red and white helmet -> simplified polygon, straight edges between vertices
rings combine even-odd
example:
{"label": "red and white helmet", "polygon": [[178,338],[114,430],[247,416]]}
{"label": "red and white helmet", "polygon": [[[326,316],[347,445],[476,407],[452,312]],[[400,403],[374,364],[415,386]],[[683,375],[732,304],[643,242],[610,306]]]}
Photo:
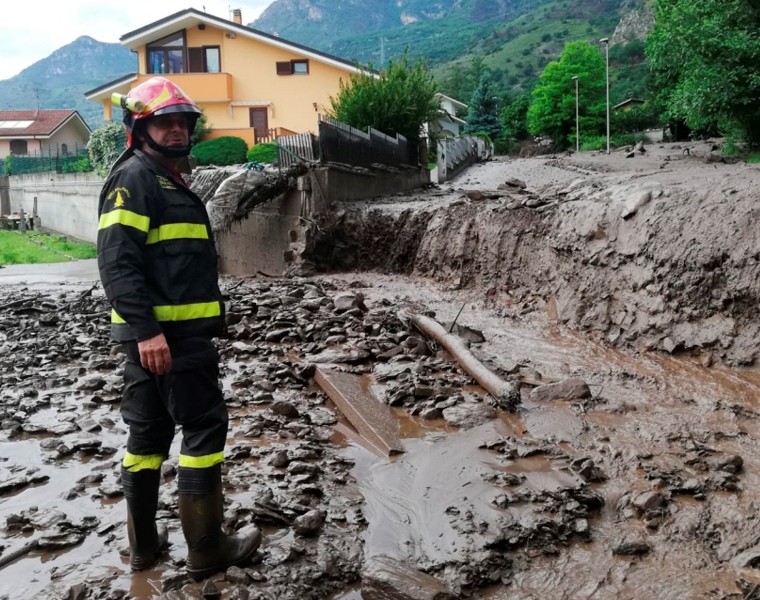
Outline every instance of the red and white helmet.
{"label": "red and white helmet", "polygon": [[152,117],[173,113],[187,113],[189,133],[193,132],[197,119],[201,116],[201,111],[189,97],[184,93],[180,87],[166,78],[157,76],[149,79],[132,89],[127,96],[116,94],[112,95],[112,102],[119,105],[123,110],[123,121],[125,125],[127,134],[127,147],[132,148],[134,144],[133,134],[136,128],[140,128],[140,123]]}

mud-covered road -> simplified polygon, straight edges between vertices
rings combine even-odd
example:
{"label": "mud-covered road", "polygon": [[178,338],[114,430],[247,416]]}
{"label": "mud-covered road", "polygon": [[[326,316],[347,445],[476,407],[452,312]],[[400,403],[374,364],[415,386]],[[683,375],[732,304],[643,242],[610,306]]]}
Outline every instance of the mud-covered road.
{"label": "mud-covered road", "polygon": [[[670,353],[618,342],[563,318],[539,292],[512,301],[471,278],[466,267],[479,261],[460,248],[462,281],[440,271],[436,280],[422,278],[416,253],[408,275],[359,272],[277,280],[223,280],[230,308],[230,339],[220,340],[225,393],[232,415],[227,454],[227,525],[236,529],[254,521],[266,534],[254,565],[216,576],[212,585],[188,584],[183,574],[184,545],[176,513],[176,450],[164,468],[159,517],[169,526],[171,549],[155,571],[133,575],[127,569],[124,507],[118,477],[125,435],[118,413],[121,358],[107,338],[107,309],[89,262],[59,278],[52,267],[0,269],[0,527],[0,598],[90,598],[361,599],[489,598],[494,599],[735,599],[760,597],[760,523],[759,374],[752,366],[730,367],[732,344]],[[374,454],[313,381],[314,371],[330,366],[352,376],[397,418],[403,453],[390,459]],[[448,354],[397,318],[402,306],[432,314],[441,322],[465,326],[474,353],[496,373],[520,386],[521,404],[515,411],[504,410],[456,366]],[[568,186],[578,172],[533,158],[498,174],[498,181],[542,171],[540,199],[550,195],[545,186]],[[485,167],[475,167],[454,187],[488,189]],[[474,209],[483,201],[469,198],[451,210]],[[539,206],[507,210],[516,220]],[[455,189],[445,202],[457,204],[464,194]]]}

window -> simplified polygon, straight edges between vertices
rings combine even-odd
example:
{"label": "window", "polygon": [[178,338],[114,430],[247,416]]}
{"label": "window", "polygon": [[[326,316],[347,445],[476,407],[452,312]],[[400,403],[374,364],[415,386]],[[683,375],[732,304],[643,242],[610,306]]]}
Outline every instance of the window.
{"label": "window", "polygon": [[198,73],[200,72],[215,73],[221,73],[220,56],[220,46],[205,46],[203,47],[192,47],[188,48],[189,66],[188,72]]}
{"label": "window", "polygon": [[276,63],[277,75],[293,75],[295,74],[304,75],[309,73],[309,61],[305,59],[298,59],[300,60],[283,61],[279,61]]}
{"label": "window", "polygon": [[10,150],[11,154],[16,155],[24,155],[28,154],[27,140],[10,140]]}
{"label": "window", "polygon": [[163,74],[182,73],[186,72],[185,61],[185,35],[184,30],[153,42],[147,45],[147,72],[151,74]]}

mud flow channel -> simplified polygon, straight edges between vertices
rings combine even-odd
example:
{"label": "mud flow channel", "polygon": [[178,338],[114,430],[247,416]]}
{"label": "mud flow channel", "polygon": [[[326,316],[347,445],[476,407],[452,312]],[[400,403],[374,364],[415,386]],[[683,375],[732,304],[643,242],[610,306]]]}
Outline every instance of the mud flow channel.
{"label": "mud flow channel", "polygon": [[[126,555],[125,510],[118,473],[126,435],[118,413],[122,357],[108,340],[108,311],[99,288],[12,286],[0,309],[0,598],[304,598],[354,600],[425,598],[551,599],[754,598],[760,588],[760,521],[757,516],[760,420],[757,371],[707,367],[692,358],[620,352],[552,328],[538,314],[519,320],[500,318],[498,309],[415,280],[372,275],[282,280],[227,280],[230,338],[219,341],[224,390],[231,417],[226,463],[225,525],[233,530],[254,523],[264,531],[264,541],[252,565],[220,574],[205,582],[190,583],[183,572],[186,548],[177,517],[176,471],[179,436],[164,467],[158,518],[169,527],[171,547],[155,570],[131,575]],[[518,389],[522,400],[514,412],[500,407],[434,343],[398,320],[401,305],[427,312],[443,323],[452,322],[464,304],[457,321],[478,358]],[[395,420],[400,454],[385,456],[346,419],[315,382],[315,373],[327,369],[351,378]]]}

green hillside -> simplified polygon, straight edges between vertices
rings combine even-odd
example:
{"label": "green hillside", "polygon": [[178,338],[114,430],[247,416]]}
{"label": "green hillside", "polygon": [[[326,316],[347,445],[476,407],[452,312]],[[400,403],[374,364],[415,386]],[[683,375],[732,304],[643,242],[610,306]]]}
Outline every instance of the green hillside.
{"label": "green hillside", "polygon": [[38,107],[44,109],[76,109],[93,129],[102,122],[102,106],[84,99],[84,92],[136,70],[137,63],[135,54],[120,44],[110,44],[99,42],[89,37],[83,36],[57,50],[47,57],[35,63],[12,78],[0,81],[0,110],[30,110]]}

